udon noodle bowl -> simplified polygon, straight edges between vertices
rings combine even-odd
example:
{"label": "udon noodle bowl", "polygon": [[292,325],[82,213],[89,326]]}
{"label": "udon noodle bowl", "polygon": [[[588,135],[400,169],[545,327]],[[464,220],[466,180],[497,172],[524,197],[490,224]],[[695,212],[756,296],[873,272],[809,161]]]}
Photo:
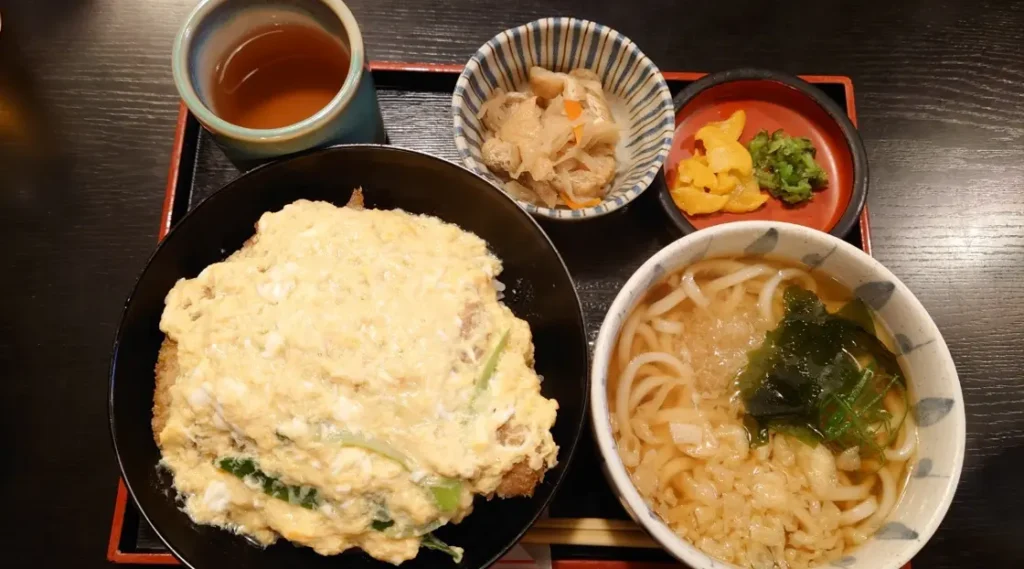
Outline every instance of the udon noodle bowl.
{"label": "udon noodle bowl", "polygon": [[677,270],[652,288],[624,323],[611,361],[609,392],[612,428],[620,457],[640,494],[673,531],[712,557],[742,567],[760,569],[812,567],[838,559],[876,532],[898,501],[918,437],[908,409],[907,385],[893,354],[892,341],[864,305],[828,276],[774,260],[736,258],[705,260]]}

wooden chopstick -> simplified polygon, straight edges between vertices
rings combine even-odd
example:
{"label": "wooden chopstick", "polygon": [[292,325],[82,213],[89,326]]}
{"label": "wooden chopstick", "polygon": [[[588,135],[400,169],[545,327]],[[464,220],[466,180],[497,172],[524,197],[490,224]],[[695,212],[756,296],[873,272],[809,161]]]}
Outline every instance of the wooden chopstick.
{"label": "wooden chopstick", "polygon": [[598,518],[549,518],[540,520],[524,536],[521,543],[534,544],[584,545],[590,546],[658,548],[658,544],[644,532],[641,528],[631,521],[602,519]]}
{"label": "wooden chopstick", "polygon": [[575,529],[609,531],[644,531],[636,523],[630,520],[619,520],[599,518],[545,518],[539,520],[535,523],[534,527],[546,529]]}

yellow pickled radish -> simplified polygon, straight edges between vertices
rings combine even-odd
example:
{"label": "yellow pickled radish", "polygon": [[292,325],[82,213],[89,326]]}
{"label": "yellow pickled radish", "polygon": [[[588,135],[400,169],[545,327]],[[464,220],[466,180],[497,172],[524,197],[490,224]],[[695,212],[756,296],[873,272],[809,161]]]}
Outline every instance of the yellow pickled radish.
{"label": "yellow pickled radish", "polygon": [[704,157],[692,157],[680,161],[676,186],[687,184],[695,186],[699,188],[706,188],[716,193],[718,181],[714,172],[701,160]]}
{"label": "yellow pickled radish", "polygon": [[757,210],[768,200],[768,194],[762,193],[755,179],[751,176],[743,176],[738,181],[738,185],[729,198],[723,209],[728,212],[733,213],[745,213]]}
{"label": "yellow pickled radish", "polygon": [[717,173],[735,170],[741,175],[746,176],[752,174],[752,159],[748,151],[738,141],[721,139],[721,144],[717,140],[708,145],[708,141],[705,141],[708,162],[711,170]]}
{"label": "yellow pickled radish", "polygon": [[710,191],[719,195],[726,195],[732,193],[739,183],[738,179],[735,175],[725,172],[721,172],[716,175],[717,179],[717,188]]}
{"label": "yellow pickled radish", "polygon": [[742,109],[736,111],[725,120],[723,121],[709,123],[707,126],[715,126],[728,138],[734,141],[738,141],[745,126],[746,118],[746,113]]}
{"label": "yellow pickled radish", "polygon": [[765,204],[769,196],[766,194],[751,195],[744,192],[738,195],[732,196],[731,195],[723,207],[723,210],[730,213],[746,213],[754,211],[758,209]]}
{"label": "yellow pickled radish", "polygon": [[725,204],[729,199],[729,196],[711,194],[692,186],[682,186],[671,189],[671,193],[674,203],[688,215],[694,215],[712,213],[716,212],[722,209]]}

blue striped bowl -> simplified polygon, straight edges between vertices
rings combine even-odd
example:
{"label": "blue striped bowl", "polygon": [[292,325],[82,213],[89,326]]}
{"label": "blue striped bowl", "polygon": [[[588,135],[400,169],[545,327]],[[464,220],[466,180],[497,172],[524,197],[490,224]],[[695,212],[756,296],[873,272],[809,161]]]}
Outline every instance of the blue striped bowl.
{"label": "blue striped bowl", "polygon": [[621,208],[641,194],[651,183],[664,163],[672,142],[674,121],[673,104],[667,84],[656,66],[632,41],[614,30],[590,21],[564,17],[542,19],[504,31],[483,45],[469,61],[458,80],[452,102],[456,146],[467,168],[501,187],[503,182],[485,167],[480,154],[483,130],[477,111],[497,87],[511,91],[526,85],[529,68],[535,65],[551,70],[566,72],[582,66],[598,74],[611,103],[621,102],[628,113],[628,130],[625,147],[629,160],[618,164],[618,172],[610,190],[601,204],[583,209],[549,208],[518,200],[519,204],[532,214],[560,220],[575,220],[600,216]]}

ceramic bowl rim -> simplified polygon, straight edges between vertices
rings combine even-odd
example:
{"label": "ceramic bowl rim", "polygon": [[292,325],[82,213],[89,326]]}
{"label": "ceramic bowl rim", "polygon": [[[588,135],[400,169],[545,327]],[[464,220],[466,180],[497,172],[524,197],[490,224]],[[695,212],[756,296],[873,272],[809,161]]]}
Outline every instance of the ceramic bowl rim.
{"label": "ceramic bowl rim", "polygon": [[[719,224],[685,236],[664,247],[641,265],[623,286],[609,308],[600,328],[592,359],[589,406],[592,431],[605,465],[605,475],[614,490],[642,527],[673,556],[696,569],[707,569],[727,565],[697,549],[693,544],[678,536],[648,507],[633,484],[618,454],[609,421],[610,414],[606,389],[611,354],[622,323],[613,328],[613,321],[618,313],[622,321],[630,308],[630,299],[644,289],[663,272],[662,267],[672,266],[674,262],[715,236],[732,233],[760,235],[773,228],[781,234],[795,235],[809,241],[835,246],[854,258],[871,272],[884,277],[904,291],[914,315],[934,337],[943,361],[941,365],[946,368],[956,387],[954,408],[950,413],[958,423],[953,460],[954,468],[922,527],[917,528],[919,538],[905,543],[899,555],[876,569],[899,569],[917,553],[935,533],[951,505],[961,475],[965,453],[966,427],[962,390],[951,354],[937,326],[920,302],[898,278],[876,260],[859,249],[835,236],[796,224],[758,220]],[[870,547],[870,542],[859,547]]]}
{"label": "ceramic bowl rim", "polygon": [[[528,26],[535,25],[542,29],[546,26],[564,27],[579,23],[583,28],[593,26],[592,33],[604,31],[613,32],[622,38],[629,52],[636,52],[635,67],[650,66],[656,81],[656,91],[662,103],[671,102],[672,98],[666,80],[657,65],[639,47],[633,40],[615,29],[588,19],[562,16],[540,18],[502,31],[483,44],[470,58],[458,77],[451,104],[454,137],[459,156],[466,168],[482,176],[470,162],[476,163],[469,152],[470,143],[461,132],[465,126],[459,112],[465,105],[463,93],[468,86],[471,63],[475,63],[478,68],[485,55],[485,51],[507,44],[514,37],[526,34]],[[603,216],[626,207],[649,188],[657,178],[670,151],[674,129],[674,111],[665,106],[664,112],[672,115],[673,121],[665,130],[661,147],[639,182],[622,194],[622,203],[618,203],[605,197],[599,205],[573,210],[581,214],[577,217],[566,216],[558,213],[566,210],[535,205],[519,199],[511,198],[518,204],[532,214],[560,222],[578,222]]]}
{"label": "ceramic bowl rim", "polygon": [[322,3],[337,16],[348,38],[350,57],[348,72],[340,89],[327,105],[312,115],[294,124],[272,129],[256,129],[239,126],[220,118],[200,97],[191,79],[190,53],[194,34],[203,19],[227,0],[202,0],[190,12],[175,38],[172,51],[172,66],[173,80],[182,99],[190,110],[202,124],[212,131],[241,141],[266,143],[290,140],[315,132],[337,117],[354,97],[363,74],[364,47],[361,32],[353,15],[345,3],[340,0],[314,0]]}
{"label": "ceramic bowl rim", "polygon": [[[869,167],[865,147],[857,129],[844,111],[818,87],[796,76],[773,70],[754,68],[739,68],[709,74],[687,86],[673,98],[674,116],[676,120],[686,105],[708,90],[723,84],[750,80],[776,82],[795,89],[815,103],[834,121],[842,133],[850,153],[853,172],[853,186],[849,201],[841,217],[827,233],[842,238],[849,234],[859,222],[860,214],[866,204],[869,182]],[[698,230],[676,206],[666,185],[659,193],[659,200],[673,223],[685,234],[690,234]]]}

